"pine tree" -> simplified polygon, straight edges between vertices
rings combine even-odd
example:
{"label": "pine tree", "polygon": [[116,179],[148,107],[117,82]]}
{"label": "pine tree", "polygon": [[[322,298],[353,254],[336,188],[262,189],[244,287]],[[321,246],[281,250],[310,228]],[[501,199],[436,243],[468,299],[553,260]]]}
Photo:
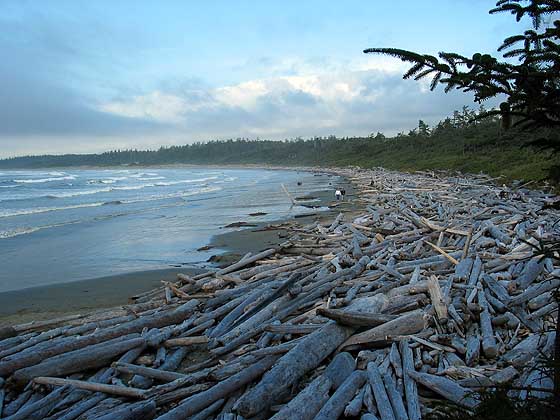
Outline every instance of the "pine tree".
{"label": "pine tree", "polygon": [[[445,92],[457,89],[473,93],[475,100],[479,103],[499,95],[505,95],[507,100],[499,105],[499,109],[486,112],[485,116],[500,115],[502,120],[502,128],[507,130],[514,126],[526,130],[549,128],[556,130],[560,127],[560,27],[560,20],[556,20],[549,26],[544,24],[544,19],[560,11],[560,0],[498,0],[495,7],[489,13],[512,13],[518,22],[524,17],[531,17],[533,29],[506,38],[497,50],[504,54],[501,61],[489,54],[476,53],[470,58],[454,53],[440,52],[437,57],[395,48],[369,48],[363,52],[393,56],[412,65],[404,75],[404,79],[412,78],[416,80],[431,77],[430,89],[434,90],[438,85],[445,85]],[[554,395],[556,407],[560,407],[560,316],[556,322],[557,335],[555,342],[554,363]],[[560,152],[560,141],[556,133],[539,140],[540,145],[551,148],[556,152]],[[554,239],[541,250],[544,255],[550,254],[557,258],[560,247],[560,241]],[[459,122],[459,112],[452,118],[455,124]],[[556,293],[560,297],[560,289]]]}
{"label": "pine tree", "polygon": [[514,126],[524,129],[560,127],[560,46],[557,42],[560,38],[560,20],[555,20],[551,26],[544,25],[545,18],[560,11],[560,0],[499,0],[489,14],[512,13],[519,22],[525,15],[532,19],[533,29],[506,38],[498,49],[503,53],[503,61],[488,54],[475,53],[470,59],[457,53],[440,52],[437,57],[395,48],[369,48],[363,52],[390,55],[412,64],[411,68],[404,74],[403,79],[413,78],[418,80],[431,76],[430,88],[434,90],[438,85],[445,85],[445,92],[455,89],[473,93],[475,100],[479,103],[499,95],[505,95],[508,99],[500,105],[499,109],[486,112],[486,116],[501,115],[504,130]]}

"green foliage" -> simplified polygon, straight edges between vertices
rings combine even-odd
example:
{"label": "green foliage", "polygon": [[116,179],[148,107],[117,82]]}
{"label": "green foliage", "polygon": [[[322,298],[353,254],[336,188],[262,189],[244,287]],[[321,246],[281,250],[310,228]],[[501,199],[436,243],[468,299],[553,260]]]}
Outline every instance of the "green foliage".
{"label": "green foliage", "polygon": [[474,412],[467,412],[464,408],[449,404],[443,404],[433,413],[427,416],[427,420],[509,420],[513,419],[518,420],[554,420],[558,418],[558,410],[560,409],[554,399],[543,400],[532,397],[528,397],[524,399],[514,398],[509,394],[511,390],[507,387],[488,390],[479,394],[481,402]]}
{"label": "green foliage", "polygon": [[127,150],[85,155],[37,156],[0,160],[0,168],[34,168],[64,166],[108,166],[131,165],[198,164],[246,164],[343,166],[348,165],[358,165],[364,167],[385,167],[391,169],[408,171],[421,170],[447,169],[473,173],[484,172],[496,176],[503,176],[507,179],[540,180],[546,178],[549,170],[553,165],[560,165],[560,158],[551,157],[550,153],[522,147],[524,143],[536,139],[547,130],[537,131],[533,133],[511,131],[501,137],[498,118],[478,119],[479,114],[487,111],[482,108],[478,113],[464,106],[461,111],[457,111],[431,128],[422,121],[408,134],[401,133],[394,137],[387,137],[380,132],[363,138],[351,138],[321,137],[305,140],[300,139],[276,141],[239,139],[170,147],[152,151]]}
{"label": "green foliage", "polygon": [[[433,91],[438,85],[444,85],[446,93],[454,88],[473,93],[476,101],[481,102],[494,97],[505,95],[507,99],[498,110],[488,112],[487,116],[500,115],[504,122],[504,128],[509,129],[514,118],[514,125],[526,129],[533,129],[537,127],[560,127],[560,46],[557,42],[560,38],[560,20],[555,21],[552,26],[543,28],[543,18],[560,11],[560,2],[556,0],[499,0],[490,13],[512,13],[518,21],[526,15],[532,19],[534,30],[528,30],[521,34],[511,36],[505,39],[499,48],[505,60],[500,61],[489,54],[476,53],[469,57],[454,53],[440,52],[437,57],[395,48],[369,48],[363,52],[390,55],[412,65],[402,78],[419,80],[431,76],[430,86]],[[548,146],[560,152],[560,144],[548,141]],[[517,63],[511,60],[517,58]]]}

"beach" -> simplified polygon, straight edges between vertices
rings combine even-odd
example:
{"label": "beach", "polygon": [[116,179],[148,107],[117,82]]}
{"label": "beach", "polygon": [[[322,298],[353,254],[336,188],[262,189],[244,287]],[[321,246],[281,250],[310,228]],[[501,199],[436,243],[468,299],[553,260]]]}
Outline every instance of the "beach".
{"label": "beach", "polygon": [[[128,302],[104,309],[82,308],[78,313],[38,314],[30,322],[16,323],[0,329],[0,374],[5,380],[7,412],[84,413],[113,419],[132,410],[140,416],[162,420],[217,417],[219,411],[245,417],[293,419],[304,409],[316,414],[335,412],[352,418],[364,411],[385,410],[385,418],[394,418],[394,412],[413,413],[418,419],[446,399],[472,409],[480,403],[476,393],[482,384],[496,385],[511,380],[516,388],[535,383],[531,360],[538,362],[549,357],[554,346],[557,306],[551,291],[559,286],[557,259],[536,258],[529,242],[557,235],[557,211],[549,209],[550,197],[547,192],[495,185],[488,176],[457,176],[428,173],[407,174],[382,170],[339,170],[352,186],[344,202],[329,199],[329,211],[300,215],[214,236],[205,249],[209,251],[230,245],[230,254],[217,254],[201,273],[183,270],[152,290],[135,292]],[[82,290],[90,286],[113,297],[104,301],[117,303],[116,294],[134,290],[112,286],[116,278],[81,283]],[[389,397],[367,400],[365,396],[370,385],[392,392],[400,404],[388,405]],[[398,393],[396,381],[400,374],[405,383],[422,389],[422,393]],[[71,398],[76,392],[95,392],[82,401]],[[165,277],[160,273],[145,273],[147,289],[151,279]],[[61,395],[72,400],[68,408],[56,404]],[[67,296],[68,290],[52,290],[53,295]],[[286,388],[286,394],[270,393],[271,389]],[[427,389],[440,396],[423,398]],[[17,404],[27,398],[32,402],[22,408]],[[552,389],[549,381],[541,389]]]}
{"label": "beach", "polygon": [[[69,279],[63,282],[0,292],[0,326],[56,317],[126,304],[132,296],[160,286],[162,281],[175,281],[177,273],[197,274],[209,267],[220,267],[232,262],[249,252],[255,253],[269,247],[277,245],[284,241],[282,223],[293,221],[305,223],[332,218],[339,209],[350,210],[354,205],[352,184],[342,178],[337,178],[337,186],[346,189],[348,193],[346,201],[336,203],[333,187],[324,181],[326,188],[319,189],[314,186],[311,191],[302,194],[297,198],[311,200],[316,209],[307,209],[294,212],[286,217],[268,221],[262,221],[266,216],[247,216],[254,208],[241,209],[238,214],[229,220],[245,221],[251,226],[216,230],[216,235],[208,235],[204,241],[193,243],[192,248],[186,250],[196,262],[180,264],[172,267],[129,271],[111,275],[75,280]],[[333,174],[313,173],[309,172],[306,181],[317,179],[316,175],[323,176],[322,181],[330,178]],[[144,168],[138,172],[154,173],[157,169]],[[44,274],[39,266],[36,276],[40,278]],[[289,203],[289,198],[281,193],[280,198]],[[298,170],[289,172],[297,175]],[[74,264],[69,259],[66,264]],[[196,225],[196,219],[191,222]],[[152,257],[157,260],[158,255]]]}

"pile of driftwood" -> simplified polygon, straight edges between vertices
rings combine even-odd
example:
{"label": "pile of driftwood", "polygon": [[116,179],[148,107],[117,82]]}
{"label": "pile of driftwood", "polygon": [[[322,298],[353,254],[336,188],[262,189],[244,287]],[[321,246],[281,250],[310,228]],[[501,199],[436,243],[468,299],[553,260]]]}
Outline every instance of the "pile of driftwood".
{"label": "pile of driftwood", "polygon": [[306,226],[291,224],[289,239],[276,248],[246,256],[233,265],[195,276],[178,275],[178,281],[134,298],[134,304],[111,310],[0,329],[0,417],[10,419],[266,419],[419,419],[443,398],[469,409],[477,406],[477,390],[512,382],[512,392],[546,396],[553,382],[534,365],[552,354],[558,310],[553,292],[560,284],[560,270],[553,259],[534,257],[534,246],[558,233],[556,212],[545,208],[550,200],[546,194],[522,188],[498,188],[486,177],[442,177],[427,173],[409,175],[381,170],[338,170],[354,183],[359,214],[341,213],[334,221]]}

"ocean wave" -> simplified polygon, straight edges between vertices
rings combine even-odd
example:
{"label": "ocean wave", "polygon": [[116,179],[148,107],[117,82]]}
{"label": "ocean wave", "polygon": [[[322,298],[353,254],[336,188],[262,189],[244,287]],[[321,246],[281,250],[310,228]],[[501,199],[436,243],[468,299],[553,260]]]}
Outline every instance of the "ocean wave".
{"label": "ocean wave", "polygon": [[23,186],[20,184],[16,184],[18,185],[12,185],[0,186],[0,188],[14,188]]}
{"label": "ocean wave", "polygon": [[167,178],[164,176],[152,176],[154,177],[137,178],[138,180],[145,181],[158,180]]}
{"label": "ocean wave", "polygon": [[208,181],[217,179],[219,177],[215,176],[211,176],[213,177],[209,177],[194,179],[176,181],[162,182],[154,184],[157,186],[167,186],[183,184],[195,183]]}
{"label": "ocean wave", "polygon": [[130,176],[134,178],[139,178],[147,176],[156,176],[160,175],[157,173],[153,173],[147,172],[149,173],[140,172],[142,173],[137,173]]}
{"label": "ocean wave", "polygon": [[74,220],[66,222],[34,227],[22,227],[10,230],[0,231],[0,239],[6,239],[11,238],[22,235],[33,233],[41,230],[46,229],[81,223],[82,221],[78,220]]}
{"label": "ocean wave", "polygon": [[176,198],[180,198],[207,193],[220,191],[223,188],[219,187],[206,187],[195,190],[189,191],[181,191],[173,193],[149,196],[144,198],[131,200],[123,200],[122,203],[124,204],[128,204],[144,202],[163,200],[167,199]]}
{"label": "ocean wave", "polygon": [[117,200],[116,201],[106,202],[86,203],[67,206],[57,207],[41,207],[25,209],[13,210],[6,210],[0,211],[0,218],[4,218],[17,216],[37,214],[58,211],[62,211],[67,210],[84,208],[97,207],[109,204],[118,204],[122,203]]}
{"label": "ocean wave", "polygon": [[69,198],[84,195],[89,195],[106,192],[110,192],[114,189],[109,187],[107,188],[99,189],[85,190],[75,191],[63,193],[55,194],[50,194],[45,197],[48,198],[54,198],[52,199],[61,198]]}
{"label": "ocean wave", "polygon": [[120,176],[122,177],[106,177],[102,179],[91,179],[86,182],[89,184],[112,184],[118,182],[116,181],[120,181],[128,179],[128,177],[124,177]]}
{"label": "ocean wave", "polygon": [[41,229],[41,227],[35,227],[33,228],[19,228],[11,230],[4,231],[0,231],[0,239],[6,239],[26,234],[32,233]]}
{"label": "ocean wave", "polygon": [[146,188],[154,187],[157,185],[155,184],[140,184],[142,185],[131,186],[113,187],[112,190],[122,191],[133,190],[138,190]]}
{"label": "ocean wave", "polygon": [[214,182],[217,184],[220,183],[232,182],[238,180],[238,178],[237,177],[233,177],[229,176],[231,177],[227,177],[222,180]]}
{"label": "ocean wave", "polygon": [[31,179],[14,179],[13,182],[20,183],[42,183],[58,181],[65,180],[72,180],[76,179],[76,177],[72,175],[67,175],[69,176],[53,177],[49,178]]}
{"label": "ocean wave", "polygon": [[[136,213],[140,213],[150,211],[167,207],[180,205],[180,203],[175,203],[167,205],[148,208],[143,208],[128,212],[124,212],[84,219],[75,220],[59,223],[33,227],[22,227],[4,231],[0,231],[0,239],[7,239],[22,235],[29,234],[46,229],[53,228],[90,221],[97,221],[104,220]],[[172,198],[180,198],[218,191],[223,189],[220,187],[207,187],[196,190],[185,192],[181,192],[149,197],[144,199],[122,201],[118,200],[114,201],[87,204],[57,208],[43,209],[28,209],[39,212],[39,210],[48,211],[62,210],[74,208],[99,206],[113,204],[129,204],[142,202],[162,200]],[[9,217],[1,214],[0,212],[0,217]]]}

